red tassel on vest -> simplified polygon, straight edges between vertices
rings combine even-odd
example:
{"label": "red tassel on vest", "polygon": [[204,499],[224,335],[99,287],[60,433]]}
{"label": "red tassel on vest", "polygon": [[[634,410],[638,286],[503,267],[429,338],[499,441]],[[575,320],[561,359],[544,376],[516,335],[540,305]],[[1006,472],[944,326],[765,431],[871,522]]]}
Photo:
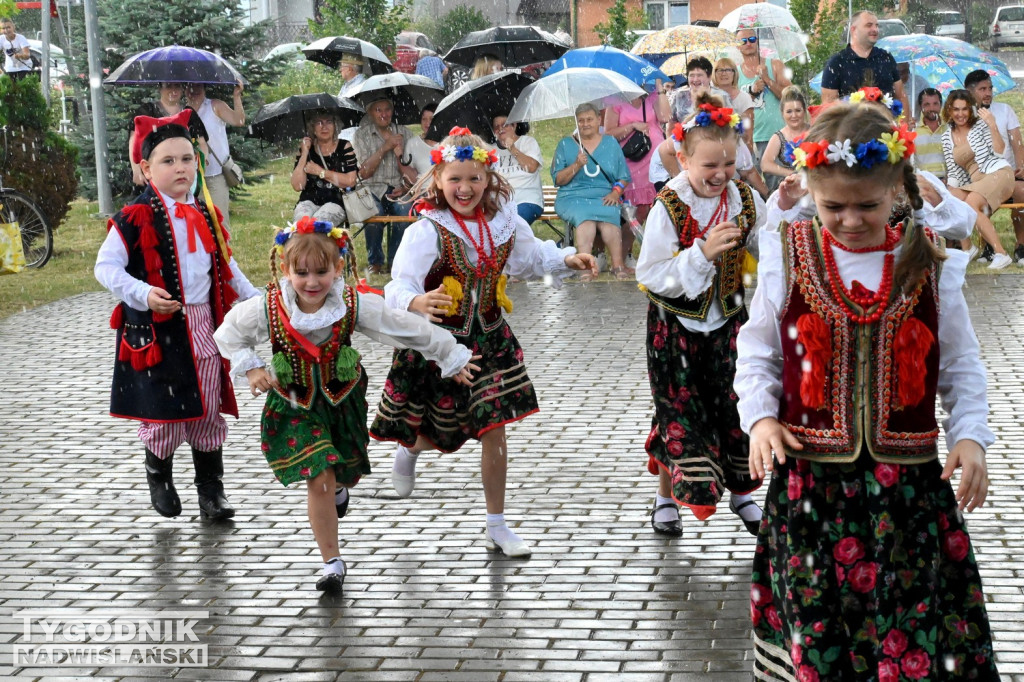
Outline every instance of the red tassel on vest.
{"label": "red tassel on vest", "polygon": [[803,404],[816,409],[821,409],[826,406],[825,393],[827,368],[832,356],[831,341],[831,334],[828,324],[815,314],[804,314],[797,321],[798,342],[804,347],[805,355],[800,386],[800,396]]}
{"label": "red tassel on vest", "polygon": [[897,375],[897,395],[899,407],[908,407],[917,405],[925,395],[925,378],[927,374],[926,359],[935,339],[931,331],[919,319],[909,318],[904,323],[895,337],[894,353]]}

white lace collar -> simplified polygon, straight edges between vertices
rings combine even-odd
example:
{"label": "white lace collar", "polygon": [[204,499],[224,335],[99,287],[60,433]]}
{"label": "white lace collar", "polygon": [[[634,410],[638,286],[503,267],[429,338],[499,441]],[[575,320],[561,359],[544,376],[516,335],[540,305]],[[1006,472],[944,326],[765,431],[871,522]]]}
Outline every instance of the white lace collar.
{"label": "white lace collar", "polygon": [[343,295],[344,287],[344,278],[338,278],[333,285],[320,309],[313,313],[306,313],[300,310],[296,301],[297,294],[287,278],[282,277],[279,282],[280,289],[286,310],[293,328],[304,334],[331,327],[334,323],[345,315],[347,310]]}
{"label": "white lace collar", "polygon": [[[514,202],[503,202],[499,207],[497,214],[488,223],[495,248],[508,241],[515,232],[518,213]],[[456,221],[449,209],[427,209],[422,212],[422,216],[431,219],[467,244],[472,245],[470,241]],[[468,228],[475,233],[476,222],[472,220],[465,220]]]}
{"label": "white lace collar", "polygon": [[[698,196],[694,191],[688,179],[688,174],[687,170],[682,170],[676,177],[669,181],[668,186],[676,192],[680,200],[694,211],[698,213],[706,213],[700,209],[707,206],[709,210],[713,210],[719,200],[717,197],[706,197]],[[732,220],[742,211],[742,203],[739,191],[735,182],[730,181],[727,186],[727,217]]]}

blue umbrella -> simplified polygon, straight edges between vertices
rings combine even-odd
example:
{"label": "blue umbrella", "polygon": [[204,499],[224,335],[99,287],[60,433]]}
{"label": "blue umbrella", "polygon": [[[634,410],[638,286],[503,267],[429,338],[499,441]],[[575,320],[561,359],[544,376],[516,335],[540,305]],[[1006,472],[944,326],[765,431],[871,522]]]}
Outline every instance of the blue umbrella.
{"label": "blue umbrella", "polygon": [[165,82],[188,83],[198,83],[210,85],[234,85],[240,81],[244,86],[248,84],[245,78],[230,64],[220,56],[202,49],[175,45],[146,50],[130,57],[103,81],[107,85],[151,85]]}
{"label": "blue umbrella", "polygon": [[[945,96],[950,90],[964,87],[963,80],[972,71],[979,69],[987,71],[992,79],[993,90],[996,94],[1014,89],[1015,84],[1005,63],[992,55],[966,42],[951,38],[917,34],[886,37],[878,41],[877,46],[890,52],[896,61],[909,63],[912,73],[921,77],[932,87],[937,89]],[[820,92],[822,74],[818,73],[810,82],[810,87]]]}
{"label": "blue umbrella", "polygon": [[641,86],[654,87],[657,80],[668,81],[669,77],[647,60],[641,57],[607,45],[575,49],[565,53],[549,67],[544,76],[556,73],[566,68],[577,67],[603,68],[616,72]]}

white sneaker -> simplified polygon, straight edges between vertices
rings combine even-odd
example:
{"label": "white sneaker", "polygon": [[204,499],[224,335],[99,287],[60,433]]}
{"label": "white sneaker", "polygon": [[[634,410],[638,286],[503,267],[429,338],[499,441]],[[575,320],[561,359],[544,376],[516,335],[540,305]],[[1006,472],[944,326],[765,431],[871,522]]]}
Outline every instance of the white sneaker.
{"label": "white sneaker", "polygon": [[608,261],[606,253],[603,252],[598,255],[596,259],[599,272],[604,272],[608,271]]}
{"label": "white sneaker", "polygon": [[493,539],[485,527],[485,543],[488,549],[499,551],[508,557],[529,557],[532,553],[530,546],[523,540],[519,538],[513,540],[500,543]]}
{"label": "white sneaker", "polygon": [[977,246],[972,245],[970,249],[966,252],[968,257],[969,262],[973,261],[977,256],[979,254],[979,250]]}
{"label": "white sneaker", "polygon": [[[404,454],[405,448],[401,446],[395,451],[392,475],[392,481],[393,487],[398,497],[403,498],[408,498],[412,493],[415,487],[416,477],[414,468],[411,475],[402,474],[398,471],[399,465],[399,457],[406,458]],[[412,466],[415,467],[415,461]]]}
{"label": "white sneaker", "polygon": [[1009,266],[1013,261],[1009,255],[996,253],[992,257],[991,263],[987,268],[991,270],[1000,270]]}
{"label": "white sneaker", "polygon": [[637,266],[637,262],[631,253],[626,256],[624,263],[626,267],[635,270]]}

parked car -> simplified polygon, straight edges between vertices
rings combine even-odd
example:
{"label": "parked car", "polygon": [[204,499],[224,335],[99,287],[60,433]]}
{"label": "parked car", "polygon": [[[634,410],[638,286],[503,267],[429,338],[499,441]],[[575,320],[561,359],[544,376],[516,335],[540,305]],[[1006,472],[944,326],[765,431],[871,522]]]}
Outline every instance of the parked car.
{"label": "parked car", "polygon": [[989,29],[989,33],[991,49],[995,51],[1004,46],[1024,44],[1024,5],[1008,5],[999,7],[996,11],[993,22]]}
{"label": "parked car", "polygon": [[[62,78],[68,76],[68,69],[63,50],[58,46],[50,44],[50,54],[49,75],[51,88],[58,88]],[[41,73],[42,56],[42,41],[31,39],[27,39],[33,64],[33,71],[38,74]]]}
{"label": "parked car", "polygon": [[396,70],[406,73],[414,74],[419,60],[426,52],[436,54],[437,50],[428,37],[423,33],[408,31],[403,31],[396,36],[396,50],[393,65]]}
{"label": "parked car", "polygon": [[293,62],[298,63],[306,61],[302,48],[304,47],[303,43],[297,42],[290,42],[277,45],[270,50],[260,61],[269,61],[276,58],[280,58],[289,63]]}
{"label": "parked car", "polygon": [[952,10],[939,10],[934,13],[935,17],[933,35],[947,37],[956,38],[961,40],[965,39],[966,31],[964,20],[960,12]]}

